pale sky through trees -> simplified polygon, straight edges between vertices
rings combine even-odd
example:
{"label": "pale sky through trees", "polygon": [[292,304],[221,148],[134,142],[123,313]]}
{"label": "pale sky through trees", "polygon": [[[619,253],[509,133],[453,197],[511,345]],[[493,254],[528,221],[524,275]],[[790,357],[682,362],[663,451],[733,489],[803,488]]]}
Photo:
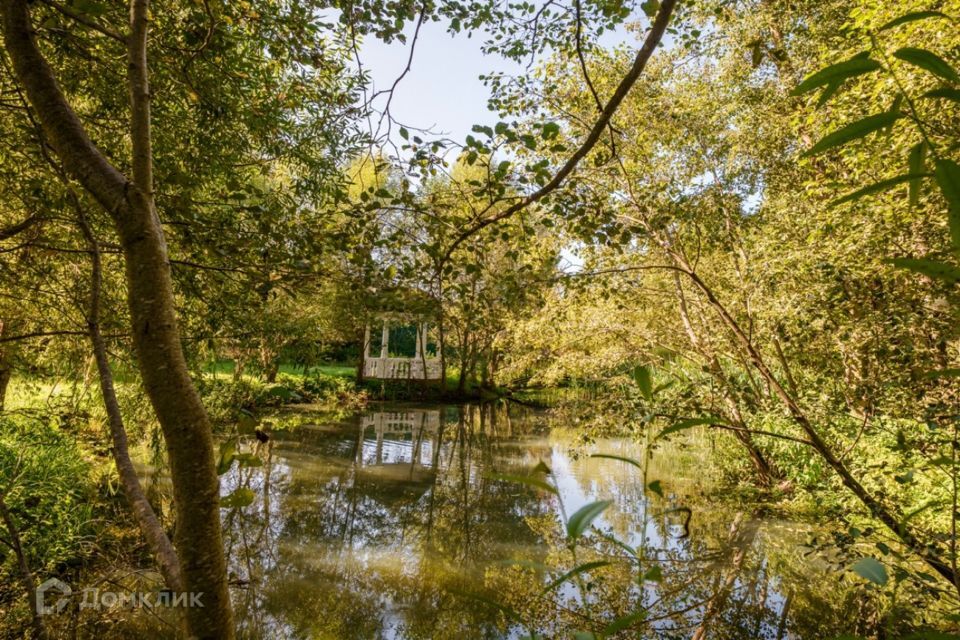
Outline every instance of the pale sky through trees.
{"label": "pale sky through trees", "polygon": [[[452,37],[441,22],[422,25],[417,41],[411,69],[397,87],[390,109],[395,119],[407,126],[432,129],[436,133],[442,133],[461,142],[475,124],[494,124],[497,116],[486,109],[489,92],[478,76],[495,71],[515,73],[521,70],[520,66],[495,56],[484,56],[481,50],[481,39],[476,36],[469,38],[461,34]],[[387,44],[370,37],[361,49],[362,64],[370,73],[375,91],[388,89],[406,66],[414,28],[407,29],[408,44],[397,41]],[[382,98],[377,106],[384,106]]]}
{"label": "pale sky through trees", "polygon": [[[403,125],[426,129],[461,142],[476,124],[493,126],[499,118],[486,108],[490,92],[479,76],[497,71],[511,74],[526,73],[526,67],[493,55],[486,56],[481,52],[482,37],[467,38],[464,34],[450,35],[443,23],[432,23],[421,26],[410,70],[398,84],[391,102],[391,111],[394,118]],[[361,61],[373,81],[373,92],[388,89],[405,68],[409,58],[413,29],[412,24],[406,31],[408,38],[407,45],[398,41],[387,44],[370,37],[361,49]],[[609,47],[634,40],[635,36],[621,28],[601,38],[602,45]],[[583,264],[572,246],[562,251],[562,270],[578,271]],[[402,142],[395,127],[391,138],[398,144]],[[386,100],[382,96],[376,105],[382,108]]]}
{"label": "pale sky through trees", "polygon": [[[495,72],[518,74],[526,72],[526,64],[521,65],[494,55],[485,56],[481,50],[483,36],[478,34],[470,38],[463,34],[451,35],[442,22],[422,25],[416,45],[411,69],[398,85],[391,103],[391,110],[395,119],[407,126],[431,129],[457,141],[463,140],[474,124],[493,125],[497,120],[496,114],[487,110],[489,91],[478,76]],[[371,37],[363,45],[360,53],[363,66],[370,74],[375,91],[388,89],[405,68],[409,55],[409,47],[414,29],[411,24],[406,31],[408,44],[395,41],[389,45]],[[604,35],[600,42],[606,47],[634,41],[636,36],[622,27]],[[385,100],[382,96],[377,105],[382,108]],[[395,129],[394,141],[400,143]]]}

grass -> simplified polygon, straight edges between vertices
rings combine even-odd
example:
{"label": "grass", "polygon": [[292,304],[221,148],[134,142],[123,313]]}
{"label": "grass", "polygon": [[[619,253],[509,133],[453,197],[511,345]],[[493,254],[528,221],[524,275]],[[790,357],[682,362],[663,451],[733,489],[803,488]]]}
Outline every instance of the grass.
{"label": "grass", "polygon": [[[350,364],[338,363],[331,363],[313,366],[306,370],[301,366],[290,363],[282,363],[279,367],[279,373],[300,377],[317,373],[329,376],[354,379],[356,374],[356,367]],[[220,360],[205,367],[205,372],[212,374],[216,378],[223,377],[233,377],[235,369],[235,363],[231,360]],[[244,377],[259,377],[259,372],[254,369],[244,373]]]}

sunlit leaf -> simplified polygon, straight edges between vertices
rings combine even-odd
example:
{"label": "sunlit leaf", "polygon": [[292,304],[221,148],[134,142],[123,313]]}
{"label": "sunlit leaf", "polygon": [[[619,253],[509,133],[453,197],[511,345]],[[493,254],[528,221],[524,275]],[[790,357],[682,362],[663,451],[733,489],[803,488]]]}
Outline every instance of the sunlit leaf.
{"label": "sunlit leaf", "polygon": [[842,82],[836,81],[838,82],[832,82],[825,87],[817,101],[816,108],[821,108],[837,93],[842,86]]}
{"label": "sunlit leaf", "polygon": [[543,589],[541,593],[547,593],[573,578],[585,572],[591,571],[598,568],[610,565],[610,561],[592,561],[580,565],[569,571],[551,583]]}
{"label": "sunlit leaf", "polygon": [[960,165],[950,159],[938,159],[935,164],[935,177],[938,185],[948,204],[949,226],[954,247],[960,250]]}
{"label": "sunlit leaf", "polygon": [[642,470],[643,468],[642,464],[636,460],[631,458],[625,457],[609,454],[591,454],[590,458],[595,458],[608,459],[615,460],[627,463],[636,467]]}
{"label": "sunlit leaf", "polygon": [[960,282],[960,268],[950,264],[935,260],[920,258],[897,258],[890,260],[895,266],[906,269],[940,280],[953,284]]}
{"label": "sunlit leaf", "polygon": [[952,20],[950,16],[942,12],[933,10],[927,11],[920,11],[908,13],[892,20],[886,23],[879,28],[880,32],[891,29],[897,26],[917,21],[934,18],[938,18]]}
{"label": "sunlit leaf", "polygon": [[830,206],[837,206],[849,202],[858,200],[866,196],[884,192],[895,186],[908,182],[912,183],[921,180],[925,177],[929,177],[933,174],[925,173],[911,173],[884,180],[867,186],[833,201]]}
{"label": "sunlit leaf", "polygon": [[893,54],[896,58],[925,70],[941,78],[953,83],[960,83],[960,77],[948,62],[939,56],[927,50],[913,47],[906,47],[898,50]]}
{"label": "sunlit leaf", "polygon": [[647,485],[647,488],[651,491],[655,493],[662,498],[664,496],[661,481],[659,480],[654,480]]}
{"label": "sunlit leaf", "polygon": [[223,475],[230,469],[237,449],[237,438],[231,438],[221,444],[219,448],[219,456],[216,470],[218,475]]}
{"label": "sunlit leaf", "polygon": [[663,575],[662,568],[658,565],[653,565],[643,574],[642,579],[645,581],[658,582],[662,581]]}
{"label": "sunlit leaf", "polygon": [[263,465],[263,461],[256,455],[252,453],[244,453],[242,454],[235,454],[234,459],[238,461],[238,466],[244,468],[259,467]]}
{"label": "sunlit leaf", "polygon": [[960,640],[960,635],[949,633],[931,630],[915,632],[904,636],[901,636],[899,640]]}
{"label": "sunlit leaf", "polygon": [[625,551],[634,558],[639,559],[638,551],[624,542],[611,535],[600,533],[599,536]]}
{"label": "sunlit leaf", "polygon": [[668,435],[700,425],[725,424],[725,421],[720,418],[713,416],[704,416],[706,417],[691,418],[683,419],[664,429],[655,436],[654,440],[658,440]]}
{"label": "sunlit leaf", "polygon": [[[908,159],[908,174],[912,175],[916,175],[925,173],[926,142],[922,141],[911,148]],[[910,180],[908,188],[908,199],[910,207],[916,207],[919,202],[920,193],[922,184],[922,178],[918,178]]]}
{"label": "sunlit leaf", "polygon": [[535,473],[539,473],[550,474],[551,470],[547,464],[543,460],[539,460],[532,470]]}
{"label": "sunlit leaf", "polygon": [[886,569],[879,561],[871,557],[864,557],[851,565],[850,569],[860,576],[869,581],[881,586],[885,585],[888,581],[888,577]]}
{"label": "sunlit leaf", "polygon": [[237,489],[230,494],[220,499],[220,506],[226,508],[240,508],[248,506],[254,501],[255,495],[251,489],[244,487]]}
{"label": "sunlit leaf", "polygon": [[847,79],[875,71],[880,68],[880,63],[867,57],[854,57],[854,58],[832,65],[814,73],[807,77],[792,91],[792,95],[801,95],[819,87],[841,83]]}
{"label": "sunlit leaf", "polygon": [[636,366],[633,372],[633,377],[636,384],[644,397],[648,400],[652,400],[653,396],[653,388],[651,371],[648,365]]}
{"label": "sunlit leaf", "polygon": [[637,612],[618,618],[606,626],[603,631],[604,636],[611,636],[623,630],[627,629],[638,622],[643,621],[647,616],[645,609]]}
{"label": "sunlit leaf", "polygon": [[647,17],[652,18],[656,15],[659,9],[660,5],[660,0],[646,0],[640,4],[641,9]]}
{"label": "sunlit leaf", "polygon": [[578,539],[590,526],[597,517],[613,503],[608,500],[604,500],[591,503],[584,506],[571,516],[567,524],[567,531],[568,537],[572,540]]}
{"label": "sunlit leaf", "polygon": [[931,371],[924,373],[924,378],[935,379],[945,377],[960,377],[960,368],[949,368],[947,369],[943,369]]}
{"label": "sunlit leaf", "polygon": [[814,155],[835,147],[841,146],[851,141],[862,138],[874,132],[892,125],[902,116],[895,112],[885,112],[869,116],[847,125],[823,138],[802,155],[807,156]]}
{"label": "sunlit leaf", "polygon": [[472,599],[490,606],[502,612],[509,618],[518,622],[522,622],[522,618],[518,612],[508,606],[494,600],[486,596],[477,593],[464,591],[451,587],[450,592],[460,596]]}
{"label": "sunlit leaf", "polygon": [[950,100],[954,102],[960,103],[960,89],[956,89],[947,87],[942,87],[925,93],[920,97],[931,99],[943,99]]}
{"label": "sunlit leaf", "polygon": [[546,491],[553,494],[558,495],[557,489],[545,481],[539,478],[531,476],[525,476],[502,474],[488,474],[487,477],[491,479],[514,483],[522,484]]}

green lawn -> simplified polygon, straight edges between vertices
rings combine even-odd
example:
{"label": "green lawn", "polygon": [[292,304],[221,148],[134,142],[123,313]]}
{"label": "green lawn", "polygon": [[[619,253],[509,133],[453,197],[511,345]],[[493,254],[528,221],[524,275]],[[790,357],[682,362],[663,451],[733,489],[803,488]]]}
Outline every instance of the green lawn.
{"label": "green lawn", "polygon": [[[306,373],[302,367],[289,363],[282,363],[279,368],[279,373],[295,376],[303,376],[307,374],[319,373],[330,376],[348,378],[354,378],[356,373],[356,367],[350,364],[338,363],[332,363],[313,366]],[[220,360],[215,363],[208,364],[205,371],[216,377],[229,377],[234,374],[235,364],[232,360]],[[255,369],[247,372],[243,375],[257,377],[258,373]]]}

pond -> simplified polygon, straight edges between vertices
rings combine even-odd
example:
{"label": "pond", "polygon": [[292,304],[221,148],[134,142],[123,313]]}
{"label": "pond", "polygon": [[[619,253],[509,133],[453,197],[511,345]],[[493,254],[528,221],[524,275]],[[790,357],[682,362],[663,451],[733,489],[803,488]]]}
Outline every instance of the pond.
{"label": "pond", "polygon": [[[225,533],[241,636],[253,638],[473,638],[572,637],[575,631],[607,632],[622,637],[693,638],[768,638],[825,637],[852,630],[847,608],[853,606],[839,578],[803,547],[811,528],[772,519],[714,498],[710,433],[694,434],[679,443],[658,447],[642,470],[620,459],[590,457],[597,453],[644,460],[643,445],[621,438],[579,445],[571,431],[551,427],[545,414],[516,405],[487,404],[458,406],[397,405],[376,407],[363,415],[332,421],[303,408],[275,416],[271,440],[257,446],[262,466],[232,470],[223,478],[223,494],[248,486],[256,496],[252,504],[224,511]],[[583,506],[602,499],[612,501],[572,549],[563,523]],[[560,576],[585,563],[591,568],[555,585]],[[533,485],[546,481],[557,493]],[[536,478],[525,483],[504,475]]]}

